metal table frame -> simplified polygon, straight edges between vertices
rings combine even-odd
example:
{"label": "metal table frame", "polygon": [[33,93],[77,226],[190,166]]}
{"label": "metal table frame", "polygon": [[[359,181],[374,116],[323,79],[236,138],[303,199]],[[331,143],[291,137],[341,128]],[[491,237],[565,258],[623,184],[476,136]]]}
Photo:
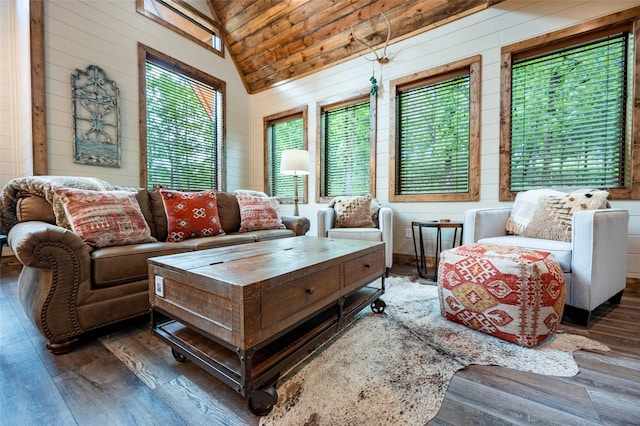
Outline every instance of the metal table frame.
{"label": "metal table frame", "polygon": [[[442,248],[442,229],[453,229],[454,233],[452,243],[452,247],[456,247],[456,239],[458,239],[458,230],[460,230],[459,235],[459,240],[458,245],[462,245],[463,225],[461,222],[444,222],[440,221],[422,222],[413,221],[411,224],[412,228],[413,241],[416,260],[417,272],[420,277],[436,281],[440,255]],[[436,228],[436,247],[434,256],[435,260],[435,269],[433,274],[429,274],[426,262],[426,255],[423,231],[424,228]],[[416,238],[416,227],[417,229],[418,238]],[[419,239],[419,244],[416,240]],[[419,253],[418,250],[418,244],[419,246]]]}

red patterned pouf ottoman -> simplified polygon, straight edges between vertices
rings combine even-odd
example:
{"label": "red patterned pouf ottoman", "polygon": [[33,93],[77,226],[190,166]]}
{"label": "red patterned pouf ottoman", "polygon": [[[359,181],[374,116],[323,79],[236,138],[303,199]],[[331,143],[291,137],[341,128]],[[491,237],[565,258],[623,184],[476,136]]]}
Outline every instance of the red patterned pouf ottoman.
{"label": "red patterned pouf ottoman", "polygon": [[441,312],[445,318],[510,342],[529,347],[541,343],[556,329],[562,318],[565,299],[565,284],[563,272],[552,253],[502,245],[470,244],[442,252],[438,272],[438,284]]}

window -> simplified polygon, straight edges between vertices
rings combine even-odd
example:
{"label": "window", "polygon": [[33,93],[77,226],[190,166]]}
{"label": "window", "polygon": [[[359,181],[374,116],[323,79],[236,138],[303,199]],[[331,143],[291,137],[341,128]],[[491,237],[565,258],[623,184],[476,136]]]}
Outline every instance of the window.
{"label": "window", "polygon": [[136,8],[137,12],[157,22],[175,32],[195,42],[221,56],[224,56],[223,43],[221,36],[222,32],[219,24],[198,10],[181,0],[136,0]]}
{"label": "window", "polygon": [[393,144],[391,157],[396,159],[390,163],[392,180],[390,190],[390,201],[464,201],[477,200],[479,193],[479,179],[478,175],[480,122],[479,118],[480,96],[480,56],[471,58],[423,72],[418,75],[396,80],[391,82],[394,133],[391,139]]}
{"label": "window", "polygon": [[144,124],[140,126],[141,154],[142,159],[141,174],[142,185],[150,188],[157,184],[176,189],[191,190],[220,189],[224,186],[222,180],[224,104],[225,83],[143,45],[139,45],[140,59],[140,83],[141,91],[144,95],[140,100],[140,117]]}
{"label": "window", "polygon": [[367,94],[349,100],[331,104],[319,105],[319,130],[318,143],[320,163],[320,170],[317,193],[319,197],[318,202],[329,202],[334,196],[371,194],[375,196],[375,112],[376,98]]}
{"label": "window", "polygon": [[[277,197],[282,204],[293,203],[294,193],[294,177],[280,173],[281,156],[283,150],[294,149],[307,149],[307,107],[304,107],[264,118],[265,132],[265,162],[266,178],[265,187],[267,194]],[[307,202],[307,186],[308,178],[304,176],[297,176],[299,189],[303,183],[302,200],[303,204]]]}
{"label": "window", "polygon": [[589,187],[607,189],[611,198],[631,198],[633,161],[631,155],[633,142],[633,117],[638,113],[633,109],[633,80],[638,78],[634,65],[634,47],[632,25],[628,24],[610,26],[584,34],[568,29],[517,46],[508,46],[503,49],[503,114],[507,115],[501,122],[501,200],[513,200],[518,191],[546,187]]}

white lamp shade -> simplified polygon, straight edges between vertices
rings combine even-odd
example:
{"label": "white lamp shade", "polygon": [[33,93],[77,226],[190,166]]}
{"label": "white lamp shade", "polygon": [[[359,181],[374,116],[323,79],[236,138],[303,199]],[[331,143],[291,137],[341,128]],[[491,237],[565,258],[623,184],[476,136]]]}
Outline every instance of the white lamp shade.
{"label": "white lamp shade", "polygon": [[305,175],[309,174],[309,152],[306,150],[293,149],[291,150],[283,150],[282,152],[280,173],[287,175]]}

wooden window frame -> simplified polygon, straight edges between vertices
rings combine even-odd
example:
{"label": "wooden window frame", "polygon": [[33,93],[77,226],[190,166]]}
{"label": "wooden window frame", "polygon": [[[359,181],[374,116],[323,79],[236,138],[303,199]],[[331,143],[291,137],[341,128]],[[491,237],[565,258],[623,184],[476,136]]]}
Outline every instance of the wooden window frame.
{"label": "wooden window frame", "polygon": [[189,28],[185,28],[181,27],[179,22],[172,22],[159,16],[153,12],[147,9],[145,2],[149,1],[154,3],[158,0],[136,0],[136,11],[140,14],[152,20],[190,40],[212,52],[224,58],[224,41],[223,32],[220,24],[184,1],[180,0],[172,0],[185,12],[179,12],[173,11],[177,16],[186,19],[193,21],[203,21],[216,30],[204,30],[213,34],[220,39],[220,50],[211,45],[202,41],[191,33]]}
{"label": "wooden window frame", "polygon": [[[269,155],[268,154],[269,147],[268,136],[268,131],[269,127],[278,123],[283,122],[302,117],[303,121],[303,149],[308,150],[308,108],[306,105],[301,107],[295,108],[272,115],[263,118],[264,157],[264,191],[268,193],[269,184],[268,183],[271,166],[268,162]],[[299,201],[299,204],[308,204],[308,184],[309,176],[304,174],[303,182],[302,196]],[[294,197],[278,197],[280,204],[294,204]]]}
{"label": "wooden window frame", "polygon": [[370,144],[369,183],[370,194],[374,197],[376,196],[376,167],[377,161],[376,157],[377,147],[377,95],[372,95],[367,91],[361,91],[345,95],[339,98],[328,99],[318,103],[316,111],[316,177],[316,203],[329,203],[336,196],[322,196],[321,191],[323,179],[325,178],[323,170],[325,145],[322,135],[322,115],[325,111],[347,106],[369,100],[370,104],[370,129],[369,140]]}
{"label": "wooden window frame", "polygon": [[[481,103],[481,54],[470,57],[390,81],[390,146],[389,175],[390,179],[389,192],[389,202],[424,202],[479,201],[480,174],[480,147],[481,125],[480,115]],[[396,188],[397,180],[397,157],[399,141],[397,139],[397,96],[402,90],[440,81],[453,74],[467,69],[470,77],[469,146],[469,190],[465,193],[411,194],[397,194]]]}
{"label": "wooden window frame", "polygon": [[630,146],[627,151],[630,155],[630,160],[629,170],[631,175],[626,188],[608,188],[609,199],[640,199],[640,17],[640,6],[583,23],[564,29],[503,47],[501,51],[501,96],[500,119],[499,201],[513,201],[519,191],[511,191],[510,179],[511,157],[511,97],[512,65],[515,59],[529,56],[539,53],[579,44],[591,38],[595,34],[599,34],[626,25],[630,25],[633,33],[633,47],[634,63],[632,79],[633,83],[633,99],[631,103],[632,125]]}
{"label": "wooden window frame", "polygon": [[225,162],[226,120],[226,83],[222,80],[216,78],[189,65],[175,59],[143,44],[138,42],[139,114],[140,186],[146,188],[148,184],[147,157],[147,134],[146,113],[147,109],[146,96],[146,63],[149,58],[162,63],[165,68],[206,83],[222,94],[222,117],[220,141],[217,151],[217,176],[218,188],[211,188],[221,191],[226,190]]}
{"label": "wooden window frame", "polygon": [[31,73],[31,91],[32,151],[32,162],[33,172],[35,176],[48,174],[48,145],[47,141],[46,86],[45,34],[44,22],[45,18],[44,9],[44,2],[40,0],[29,0],[30,49]]}

